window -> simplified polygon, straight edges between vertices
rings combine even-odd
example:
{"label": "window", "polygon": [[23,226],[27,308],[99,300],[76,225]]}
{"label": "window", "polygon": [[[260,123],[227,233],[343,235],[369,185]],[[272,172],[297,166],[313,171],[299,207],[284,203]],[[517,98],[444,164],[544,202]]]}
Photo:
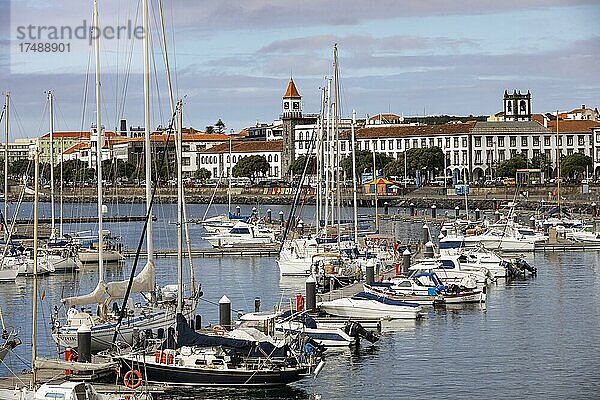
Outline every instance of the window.
{"label": "window", "polygon": [[377,141],[373,141],[373,150],[377,151]]}
{"label": "window", "polygon": [[227,155],[226,160],[227,163],[231,162],[230,161],[230,155]]}
{"label": "window", "polygon": [[585,143],[585,136],[581,135],[579,135],[578,138],[578,144],[579,146],[583,146]]}
{"label": "window", "polygon": [[549,136],[545,136],[544,139],[544,144],[545,146],[549,146],[551,145],[550,141],[550,137]]}
{"label": "window", "polygon": [[429,146],[432,147],[434,146],[434,140],[435,139],[431,138],[429,140]]}
{"label": "window", "polygon": [[507,110],[508,112],[512,112],[512,102],[509,100],[507,103]]}
{"label": "window", "polygon": [[293,109],[295,110],[299,110],[300,108],[300,103],[298,102],[293,102]]}
{"label": "window", "polygon": [[278,162],[278,154],[275,154],[274,157],[274,161],[277,162]]}
{"label": "window", "polygon": [[533,139],[533,146],[539,146],[540,144],[539,136],[534,136]]}
{"label": "window", "polygon": [[273,155],[269,154],[267,160],[268,162],[272,162],[272,156]]}
{"label": "window", "polygon": [[505,161],[505,151],[503,150],[499,150],[498,155],[498,161],[501,162]]}
{"label": "window", "polygon": [[443,139],[439,138],[437,140],[437,147],[442,148],[442,140]]}
{"label": "window", "polygon": [[455,137],[453,143],[454,141],[454,146],[455,148],[459,147],[459,138]]}
{"label": "window", "polygon": [[385,150],[385,142],[386,141],[382,140],[380,146],[381,150]]}
{"label": "window", "polygon": [[298,147],[299,149],[303,149],[303,145],[304,143],[303,141],[299,141],[298,143]]}
{"label": "window", "polygon": [[426,146],[426,139],[422,138],[421,141],[421,148],[425,148]]}
{"label": "window", "polygon": [[183,157],[182,160],[182,166],[189,166],[191,165],[190,158],[191,157]]}
{"label": "window", "polygon": [[493,142],[492,137],[486,137],[486,145],[487,147],[491,147],[493,146]]}
{"label": "window", "polygon": [[412,142],[412,146],[413,148],[417,148],[418,146],[418,141],[417,139],[413,139]]}
{"label": "window", "polygon": [[450,138],[445,138],[445,145],[447,148],[450,147]]}
{"label": "window", "polygon": [[401,139],[397,139],[396,142],[396,148],[397,150],[401,150],[402,146],[402,141]]}
{"label": "window", "polygon": [[467,164],[467,152],[466,150],[462,150],[462,164],[465,165]]}
{"label": "window", "polygon": [[525,100],[521,100],[520,103],[520,111],[524,113],[525,111],[526,113],[526,102]]}
{"label": "window", "polygon": [[481,150],[476,150],[475,153],[475,163],[477,164],[481,164],[482,152]]}
{"label": "window", "polygon": [[462,138],[462,147],[465,147],[466,149],[467,145],[467,138]]}
{"label": "window", "polygon": [[[405,150],[406,149],[410,148],[410,141],[409,139],[405,139],[404,142],[405,146]],[[600,134],[599,136],[599,143],[600,141]]]}
{"label": "window", "polygon": [[516,147],[516,137],[512,137],[511,135],[510,140],[510,147]]}
{"label": "window", "polygon": [[394,144],[393,140],[388,140],[388,146],[389,150],[393,150],[393,144]]}
{"label": "window", "polygon": [[517,153],[516,149],[511,149],[510,152],[511,158],[514,158],[517,154]]}
{"label": "window", "polygon": [[503,147],[504,147],[504,137],[499,137],[498,140],[498,146]]}
{"label": "window", "polygon": [[274,174],[275,176],[279,176],[278,170],[278,166],[275,166],[274,169]]}
{"label": "window", "polygon": [[284,102],[284,109],[287,110],[289,109],[289,104],[288,102]]}
{"label": "window", "polygon": [[369,150],[369,146],[370,142],[369,141],[365,141],[364,144],[364,150]]}
{"label": "window", "polygon": [[538,157],[540,154],[540,150],[538,149],[533,149],[533,157]]}
{"label": "window", "polygon": [[343,153],[346,149],[346,144],[343,140],[341,143],[341,150]]}
{"label": "window", "polygon": [[481,137],[475,137],[475,147],[481,147]]}
{"label": "window", "polygon": [[572,155],[573,153],[573,149],[568,149],[567,151],[567,155]]}
{"label": "window", "polygon": [[453,157],[454,161],[454,164],[457,165],[459,164],[459,151],[454,151]]}
{"label": "window", "polygon": [[528,138],[524,136],[522,137],[521,138],[521,146],[525,147],[528,146]]}
{"label": "window", "polygon": [[572,135],[568,135],[567,138],[567,146],[572,146],[573,144],[573,137]]}

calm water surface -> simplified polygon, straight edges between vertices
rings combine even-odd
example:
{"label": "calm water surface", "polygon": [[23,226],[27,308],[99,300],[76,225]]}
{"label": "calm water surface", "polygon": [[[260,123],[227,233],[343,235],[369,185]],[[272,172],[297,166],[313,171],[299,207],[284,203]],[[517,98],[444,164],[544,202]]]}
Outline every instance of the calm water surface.
{"label": "calm water surface", "polygon": [[[400,324],[384,334],[376,345],[364,344],[357,348],[331,351],[324,369],[316,380],[306,380],[282,389],[251,391],[205,390],[195,393],[196,398],[247,399],[308,399],[320,396],[324,399],[395,398],[425,398],[450,399],[475,397],[501,399],[527,398],[531,399],[598,398],[600,385],[600,252],[559,252],[530,255],[528,261],[538,268],[538,277],[529,280],[491,286],[486,306],[476,305],[430,310],[422,321]],[[269,308],[303,290],[304,279],[280,278],[274,257],[195,259],[196,277],[202,284],[204,295],[198,309],[204,324],[216,321],[218,311],[215,304],[224,293],[232,300],[234,309],[252,311],[255,297],[260,297],[263,309]],[[7,324],[19,327],[24,344],[0,368],[1,375],[25,369],[30,358],[31,306],[31,278],[24,278],[16,284],[0,284],[0,301]],[[97,283],[96,269],[87,269],[73,275],[54,275],[40,279],[40,290],[44,295],[37,319],[41,354],[51,356],[56,354],[49,329],[51,310],[61,297],[89,290]],[[157,206],[156,248],[175,248],[173,207]],[[141,223],[108,225],[110,230],[123,237],[128,247],[136,248]],[[421,224],[389,223],[382,228],[402,239],[419,237]],[[157,263],[158,284],[173,283],[176,269],[175,260],[159,259]],[[130,272],[131,264],[108,268],[107,280],[122,279]],[[204,231],[198,226],[191,226],[194,247],[207,246],[200,238]],[[119,214],[142,214],[144,208],[139,205],[120,206]],[[94,215],[94,205],[75,205],[73,214]],[[190,205],[190,218],[200,218],[204,211],[204,206]],[[94,229],[93,225],[76,225],[65,230]],[[25,205],[21,212],[26,216],[31,207]],[[272,206],[274,216],[282,207]],[[309,207],[304,215],[314,213]],[[41,208],[49,214],[47,206]],[[114,206],[109,212],[116,214]]]}

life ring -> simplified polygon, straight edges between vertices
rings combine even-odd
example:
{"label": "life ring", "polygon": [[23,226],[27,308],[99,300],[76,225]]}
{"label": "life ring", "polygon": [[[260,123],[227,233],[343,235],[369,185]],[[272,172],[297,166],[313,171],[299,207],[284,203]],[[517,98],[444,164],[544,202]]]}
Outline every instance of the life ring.
{"label": "life ring", "polygon": [[124,385],[129,388],[131,389],[135,389],[139,387],[141,385],[142,381],[142,374],[137,370],[129,370],[124,376]]}
{"label": "life ring", "polygon": [[214,326],[213,329],[214,334],[218,336],[224,336],[226,331],[224,327],[218,324]]}

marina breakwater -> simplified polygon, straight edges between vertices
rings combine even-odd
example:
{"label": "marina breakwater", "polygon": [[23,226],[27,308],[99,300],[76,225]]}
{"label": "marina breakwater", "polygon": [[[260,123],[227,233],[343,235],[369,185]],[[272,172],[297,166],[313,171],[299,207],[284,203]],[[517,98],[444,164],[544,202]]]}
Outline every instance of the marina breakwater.
{"label": "marina breakwater", "polygon": [[[517,201],[520,209],[533,211],[557,203],[556,188],[548,186],[530,186],[516,192],[514,187],[471,187],[468,197],[469,209],[494,210],[509,202]],[[377,199],[378,205],[383,207],[387,204],[391,207],[414,207],[420,209],[427,209],[434,205],[439,209],[464,208],[465,197],[457,194],[451,189],[440,187],[422,187],[420,188],[398,188],[394,193],[378,194]],[[232,202],[237,205],[290,205],[294,199],[294,192],[292,188],[286,187],[275,188],[271,187],[236,187],[231,190]],[[572,185],[561,188],[561,203],[577,212],[592,213],[594,203],[600,204],[600,187],[589,187],[585,194],[582,185]],[[227,204],[229,196],[226,188],[203,187],[186,187],[186,201],[191,204]],[[145,203],[144,187],[107,187],[104,196],[106,203]],[[62,197],[64,203],[81,203],[97,201],[96,189],[91,187],[65,189]],[[176,187],[162,187],[157,190],[157,203],[176,203]],[[359,206],[374,206],[375,195],[368,193],[358,193]],[[314,204],[316,199],[312,190],[304,189],[300,200],[307,204]],[[342,201],[347,205],[351,205],[353,200],[352,190],[347,188],[342,191]],[[9,200],[17,201],[18,196],[17,186],[9,194]],[[50,201],[50,192],[45,190],[41,194],[41,201]],[[25,195],[25,201],[32,201],[31,195]]]}

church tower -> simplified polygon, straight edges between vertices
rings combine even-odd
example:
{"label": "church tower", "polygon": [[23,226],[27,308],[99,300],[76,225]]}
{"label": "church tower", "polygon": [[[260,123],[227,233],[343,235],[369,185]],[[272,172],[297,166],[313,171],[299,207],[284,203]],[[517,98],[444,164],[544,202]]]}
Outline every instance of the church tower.
{"label": "church tower", "polygon": [[512,95],[505,91],[504,96],[504,116],[505,121],[527,121],[531,120],[531,95],[529,91],[525,95],[515,90]]}
{"label": "church tower", "polygon": [[285,93],[283,96],[283,101],[282,105],[283,109],[282,115],[283,131],[283,145],[282,158],[281,160],[282,176],[286,176],[289,172],[289,168],[295,160],[295,126],[300,124],[303,122],[302,113],[302,103],[300,95],[293,80],[291,77]]}

